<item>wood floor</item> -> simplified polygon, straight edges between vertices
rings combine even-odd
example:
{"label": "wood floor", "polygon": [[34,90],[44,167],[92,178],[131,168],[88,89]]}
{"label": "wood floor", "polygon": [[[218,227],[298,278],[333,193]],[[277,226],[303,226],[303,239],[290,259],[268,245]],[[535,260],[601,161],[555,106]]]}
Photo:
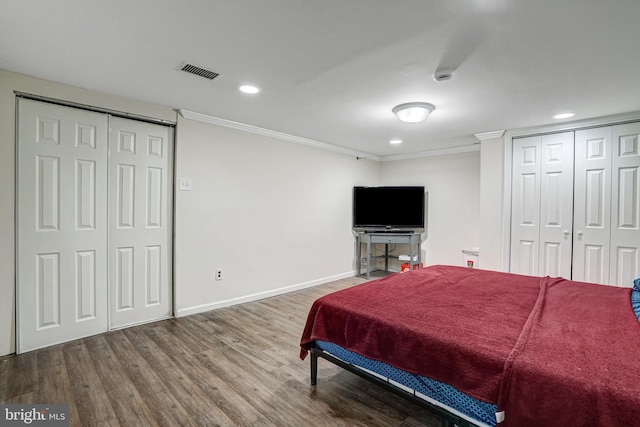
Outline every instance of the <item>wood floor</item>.
{"label": "wood floor", "polygon": [[268,299],[194,315],[111,332],[24,354],[0,357],[0,403],[21,403],[70,404],[71,425],[78,426],[306,426],[440,426],[440,419],[418,405],[405,400],[323,360],[319,360],[318,383],[314,388],[309,383],[309,360],[299,360],[299,341],[308,310],[315,299],[329,292],[362,283],[364,279],[350,278]]}

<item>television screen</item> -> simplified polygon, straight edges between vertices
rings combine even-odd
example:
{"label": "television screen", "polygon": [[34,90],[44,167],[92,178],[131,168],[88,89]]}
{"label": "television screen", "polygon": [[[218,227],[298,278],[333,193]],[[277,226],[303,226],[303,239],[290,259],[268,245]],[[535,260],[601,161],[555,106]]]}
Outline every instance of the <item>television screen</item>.
{"label": "television screen", "polygon": [[397,230],[425,229],[425,191],[423,186],[397,186],[395,187],[354,187],[353,194],[353,229],[369,230],[382,230],[386,229]]}

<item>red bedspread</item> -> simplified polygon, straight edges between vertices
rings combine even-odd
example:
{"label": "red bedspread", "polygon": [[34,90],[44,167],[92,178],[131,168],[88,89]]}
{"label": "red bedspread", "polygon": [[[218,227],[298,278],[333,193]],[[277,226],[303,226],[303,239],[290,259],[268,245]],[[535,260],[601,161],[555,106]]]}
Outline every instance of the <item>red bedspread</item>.
{"label": "red bedspread", "polygon": [[391,276],[333,293],[317,300],[311,308],[301,341],[303,358],[306,348],[316,339],[332,342],[363,356],[388,363],[407,372],[426,376],[451,385],[477,399],[496,404],[505,361],[514,346],[538,296],[540,278],[518,276],[519,286],[513,286],[514,276],[509,274],[446,266],[434,266]]}
{"label": "red bedspread", "polygon": [[527,323],[515,348],[505,366],[504,379],[498,405],[498,410],[504,410],[506,417],[504,426],[593,426],[604,427],[640,425],[640,324],[630,304],[630,289],[546,278],[542,281],[540,298]]}
{"label": "red bedspread", "polygon": [[301,341],[303,359],[315,339],[329,341],[368,358],[385,362],[408,372],[425,376],[444,382],[481,401],[498,404],[498,410],[505,410],[505,426],[590,425],[633,425],[640,420],[640,368],[634,368],[640,361],[640,326],[630,306],[630,290],[554,279],[533,277],[447,266],[434,266],[366,283],[322,297],[312,305]]}

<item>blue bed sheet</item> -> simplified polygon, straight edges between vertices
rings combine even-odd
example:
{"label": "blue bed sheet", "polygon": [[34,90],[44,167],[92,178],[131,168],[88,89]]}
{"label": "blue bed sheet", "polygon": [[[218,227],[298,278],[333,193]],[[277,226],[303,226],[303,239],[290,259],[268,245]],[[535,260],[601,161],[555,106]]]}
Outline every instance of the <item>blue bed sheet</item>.
{"label": "blue bed sheet", "polygon": [[469,421],[486,426],[496,426],[495,414],[497,409],[497,405],[486,403],[473,398],[457,390],[451,386],[426,377],[408,373],[385,363],[369,359],[329,342],[316,340],[316,344],[319,348],[348,363],[365,369],[387,378],[443,404],[448,410],[452,409],[464,415]]}

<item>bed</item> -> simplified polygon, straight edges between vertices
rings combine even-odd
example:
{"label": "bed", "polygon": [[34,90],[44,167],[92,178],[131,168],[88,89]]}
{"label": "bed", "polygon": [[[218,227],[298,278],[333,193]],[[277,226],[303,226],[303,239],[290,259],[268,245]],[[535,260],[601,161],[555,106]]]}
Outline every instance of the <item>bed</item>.
{"label": "bed", "polygon": [[527,276],[449,266],[432,266],[368,282],[318,298],[311,307],[301,339],[301,359],[311,354],[311,381],[315,385],[318,358],[323,358],[433,408],[443,416],[444,424],[509,427],[538,426],[623,426],[640,424],[640,281],[631,289],[576,282],[557,278]]}

